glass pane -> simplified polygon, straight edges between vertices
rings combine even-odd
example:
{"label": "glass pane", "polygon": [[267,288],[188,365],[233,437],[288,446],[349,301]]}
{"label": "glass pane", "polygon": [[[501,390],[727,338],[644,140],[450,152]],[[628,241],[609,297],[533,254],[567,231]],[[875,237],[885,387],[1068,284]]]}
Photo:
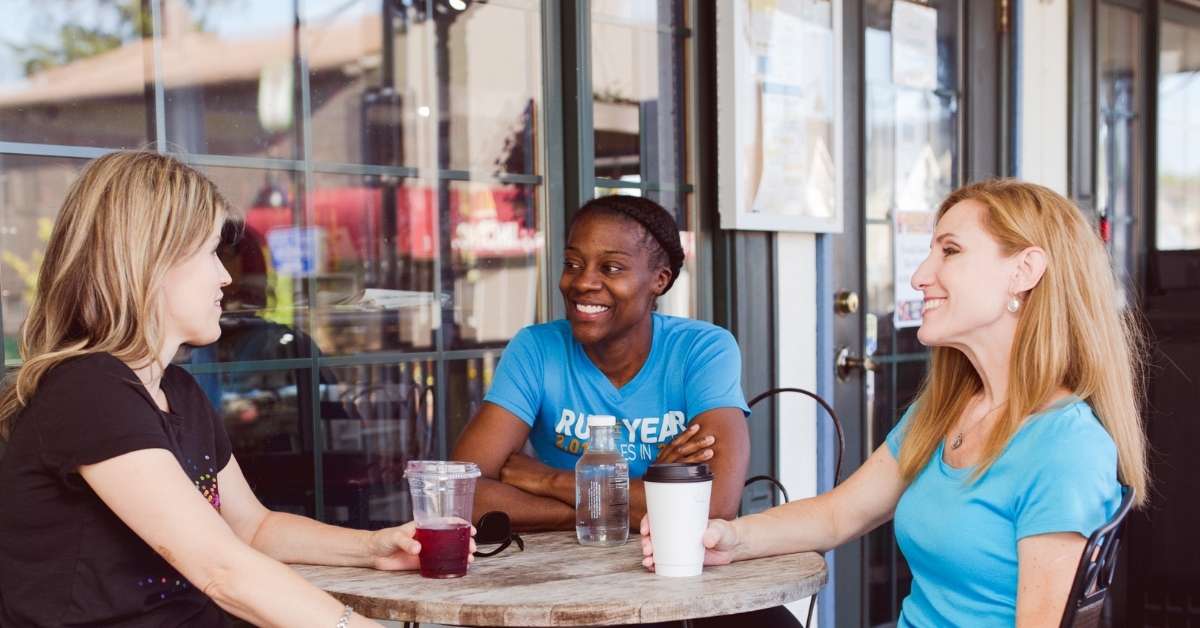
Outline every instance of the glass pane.
{"label": "glass pane", "polygon": [[452,447],[470,419],[482,404],[484,395],[491,385],[495,367],[500,357],[500,351],[485,353],[482,357],[463,360],[448,361],[446,365],[448,377],[446,396],[447,416],[444,425],[448,447]]}
{"label": "glass pane", "polygon": [[142,3],[98,0],[79,0],[72,2],[22,2],[19,10],[8,2],[5,13],[4,45],[0,45],[0,139],[9,141],[117,148],[142,146],[152,137],[153,113],[153,71],[149,33],[151,16],[141,10]]}
{"label": "glass pane", "polygon": [[528,174],[536,174],[539,150],[537,126],[540,116],[542,87],[540,3],[536,0],[506,0],[468,3],[465,12],[447,11],[444,15],[454,17],[447,30],[445,45],[448,57],[446,103],[442,103],[441,111],[449,111],[449,119],[442,121],[441,137],[449,140],[450,168]]}
{"label": "glass pane", "polygon": [[[685,257],[679,276],[670,290],[658,300],[657,307],[659,312],[675,316],[694,318],[697,314],[697,264],[695,247],[696,233],[692,218],[693,212],[694,194],[663,190],[651,190],[647,191],[631,188],[616,188],[598,187],[594,189],[595,197],[616,194],[634,196],[644,196],[660,204],[669,212],[673,214],[680,229],[680,237]],[[555,266],[556,273],[560,270]]]}
{"label": "glass pane", "polygon": [[5,365],[11,366],[19,362],[18,343],[20,326],[27,316],[35,291],[37,276],[55,219],[70,185],[87,162],[83,160],[9,155],[0,155],[0,299],[2,310]]}
{"label": "glass pane", "polygon": [[591,51],[596,176],[628,181],[680,182],[686,178],[685,111],[685,72],[684,57],[687,40],[681,31],[685,26],[682,0],[592,0],[591,5]]}
{"label": "glass pane", "polygon": [[1194,148],[1200,144],[1200,73],[1200,28],[1163,20],[1161,29],[1160,76],[1158,86],[1158,170],[1157,216],[1155,242],[1158,250],[1200,250],[1200,153]]}
{"label": "glass pane", "polygon": [[[482,402],[499,356],[499,351],[485,353],[482,357],[446,362],[447,390],[436,392],[436,361],[425,361],[329,368],[322,370],[322,420],[325,436],[323,464],[326,511],[331,522],[359,528],[378,528],[411,520],[411,502],[403,472],[407,460],[445,457],[439,446],[441,434],[451,446]],[[437,416],[436,394],[446,396],[446,417]]]}
{"label": "glass pane", "polygon": [[1142,109],[1139,87],[1143,79],[1140,70],[1143,58],[1140,14],[1131,10],[1101,3],[1098,10],[1097,99],[1098,142],[1097,151],[1097,208],[1101,216],[1109,221],[1111,232],[1110,248],[1116,273],[1132,287],[1135,260],[1134,251],[1134,223],[1142,191],[1136,178],[1139,171],[1134,165],[1143,162],[1140,125]]}
{"label": "glass pane", "polygon": [[[957,63],[960,0],[921,0],[913,2],[936,11],[936,90],[958,90]],[[891,36],[895,0],[865,0],[864,17],[869,40],[871,31],[883,36],[887,56],[885,64],[874,63],[881,58],[871,52],[872,44],[870,40],[866,44],[868,48],[866,75],[868,83],[886,78],[890,82],[894,67],[891,62]]]}
{"label": "glass pane", "polygon": [[296,358],[309,356],[311,343],[307,327],[308,273],[303,267],[304,256],[294,241],[295,234],[301,233],[303,173],[232,168],[206,167],[202,171],[214,181],[223,195],[244,218],[244,223],[228,226],[219,254],[233,281],[224,289],[222,335],[216,343],[193,350],[189,359],[195,363]]}
{"label": "glass pane", "polygon": [[[436,96],[424,76],[433,57],[428,39],[433,36],[434,24],[426,18],[426,2],[382,3],[378,0],[307,0],[304,4],[303,44],[307,57],[310,94],[312,146],[311,154],[314,161],[397,166],[432,166],[434,139],[433,130]],[[391,20],[385,21],[381,7],[387,5]]]}
{"label": "glass pane", "polygon": [[542,262],[543,241],[537,188],[533,186],[454,181],[449,184],[451,243],[452,260],[445,268],[453,285],[444,287],[442,291],[453,296],[453,312],[447,331],[447,346],[453,348],[488,346],[502,347],[523,327],[536,321],[539,299],[539,270],[545,266]]}
{"label": "glass pane", "polygon": [[434,298],[436,246],[436,186],[424,181],[348,175],[314,174],[307,227],[314,236],[319,259],[312,264],[315,290],[311,312],[313,335],[322,354],[338,355],[385,350],[427,350],[434,347],[434,335],[438,327],[438,299]]}
{"label": "glass pane", "polygon": [[[892,227],[890,223],[868,223],[865,227],[865,258],[866,303],[868,307],[865,311],[876,315],[881,319],[891,320],[894,307],[894,282],[892,242]],[[881,350],[882,351],[883,340],[881,336]]]}
{"label": "glass pane", "polygon": [[268,508],[310,516],[315,514],[312,400],[312,384],[309,369],[232,373],[202,373],[194,376],[223,418],[239,464],[255,494]]}
{"label": "glass pane", "polygon": [[321,413],[325,440],[322,458],[324,498],[328,521],[360,528],[377,528],[411,520],[411,506],[403,471],[407,460],[437,458],[435,434],[441,428],[435,424],[434,361],[352,366],[322,369]]}
{"label": "glass pane", "polygon": [[[301,53],[293,27],[297,18],[290,3],[256,3],[257,9],[247,4],[245,10],[212,10],[199,17],[190,13],[183,2],[166,2],[162,14],[162,31],[159,35],[162,83],[165,98],[166,138],[171,148],[188,152],[294,159],[301,158],[300,127],[301,96],[295,78],[298,57]],[[324,59],[311,59],[310,64],[322,65]]]}

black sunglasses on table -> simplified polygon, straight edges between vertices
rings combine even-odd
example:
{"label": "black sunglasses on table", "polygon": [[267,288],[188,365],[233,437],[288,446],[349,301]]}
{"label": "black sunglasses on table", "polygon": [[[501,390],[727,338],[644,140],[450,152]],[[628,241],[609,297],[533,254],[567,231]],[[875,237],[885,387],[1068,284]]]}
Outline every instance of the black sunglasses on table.
{"label": "black sunglasses on table", "polygon": [[512,531],[511,522],[507,513],[500,511],[490,511],[481,515],[476,525],[476,533],[475,538],[477,546],[499,544],[498,547],[485,551],[475,551],[474,556],[479,557],[487,557],[497,555],[515,542],[521,552],[525,549],[524,542],[520,536]]}

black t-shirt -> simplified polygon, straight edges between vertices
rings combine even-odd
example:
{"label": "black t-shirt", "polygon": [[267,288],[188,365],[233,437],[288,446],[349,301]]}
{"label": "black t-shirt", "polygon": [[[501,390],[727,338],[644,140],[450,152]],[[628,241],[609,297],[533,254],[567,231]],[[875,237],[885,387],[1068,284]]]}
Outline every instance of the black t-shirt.
{"label": "black t-shirt", "polygon": [[171,451],[202,494],[217,510],[221,509],[216,476],[230,460],[231,450],[222,422],[190,374],[175,365],[167,368],[161,384],[172,412],[161,412],[135,374],[123,363],[108,354],[93,354],[62,363],[45,375],[31,401],[18,416],[0,468],[0,626],[110,626],[135,627],[223,626],[228,624],[223,612],[140,539],[104,504],[78,474],[78,468],[137,450],[159,448]]}

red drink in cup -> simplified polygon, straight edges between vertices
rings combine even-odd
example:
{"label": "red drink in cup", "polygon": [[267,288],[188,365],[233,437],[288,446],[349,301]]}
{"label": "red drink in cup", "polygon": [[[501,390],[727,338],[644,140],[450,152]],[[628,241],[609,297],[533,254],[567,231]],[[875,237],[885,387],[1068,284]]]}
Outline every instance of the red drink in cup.
{"label": "red drink in cup", "polygon": [[422,546],[419,554],[421,575],[430,578],[456,578],[467,574],[470,546],[470,530],[475,482],[480,475],[478,467],[473,463],[449,461],[410,461],[406,466],[406,474],[412,499],[414,518],[418,527],[415,538]]}
{"label": "red drink in cup", "polygon": [[470,526],[464,523],[454,521],[442,523],[429,522],[429,527],[418,527],[415,538],[421,544],[420,559],[420,574],[428,578],[451,578],[464,576],[467,572],[470,537]]}

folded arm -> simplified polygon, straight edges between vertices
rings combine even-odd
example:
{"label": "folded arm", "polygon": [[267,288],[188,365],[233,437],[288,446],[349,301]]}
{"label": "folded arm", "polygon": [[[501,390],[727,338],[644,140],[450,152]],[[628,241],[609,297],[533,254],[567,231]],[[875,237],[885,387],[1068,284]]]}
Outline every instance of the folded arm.
{"label": "folded arm", "polygon": [[[528,425],[512,413],[497,405],[485,401],[461,434],[451,454],[453,459],[473,462],[480,467],[482,475],[476,486],[474,512],[476,517],[488,511],[503,511],[507,513],[515,529],[525,531],[556,530],[569,530],[575,528],[574,506],[554,498],[538,495],[501,481],[501,471],[511,456],[520,452],[529,435],[530,429]],[[573,502],[573,492],[569,502]]]}
{"label": "folded arm", "polygon": [[[736,516],[749,462],[749,434],[745,418],[737,408],[717,408],[697,416],[688,429],[662,448],[656,462],[708,462],[714,474],[714,480],[710,505],[710,516],[714,518],[731,519]],[[513,454],[501,470],[501,480],[533,495],[556,500],[573,508],[575,487],[573,471],[555,469],[520,454]],[[641,480],[632,480],[630,484],[630,521],[633,528],[647,511],[644,484]]]}

